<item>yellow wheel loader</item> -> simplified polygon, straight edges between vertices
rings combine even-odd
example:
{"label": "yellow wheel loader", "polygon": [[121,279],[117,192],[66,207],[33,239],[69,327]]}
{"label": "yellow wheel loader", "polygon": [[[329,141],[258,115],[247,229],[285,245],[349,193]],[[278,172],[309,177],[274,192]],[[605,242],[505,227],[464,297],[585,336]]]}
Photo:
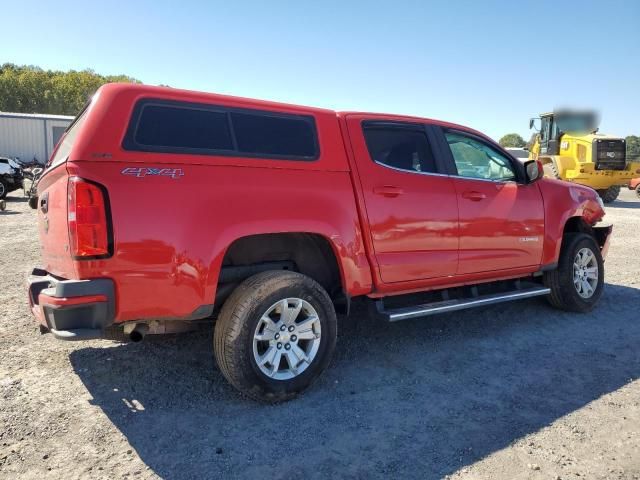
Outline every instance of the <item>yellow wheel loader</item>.
{"label": "yellow wheel loader", "polygon": [[[627,162],[625,139],[599,133],[597,126],[597,115],[591,112],[558,111],[560,112],[546,113],[530,120],[530,127],[539,131],[533,135],[528,147],[530,159],[538,159],[543,163],[546,176],[573,182],[591,187],[597,191],[604,203],[611,203],[618,197],[621,186],[628,185],[631,179],[640,175],[640,163]],[[538,120],[540,127],[535,127]]]}

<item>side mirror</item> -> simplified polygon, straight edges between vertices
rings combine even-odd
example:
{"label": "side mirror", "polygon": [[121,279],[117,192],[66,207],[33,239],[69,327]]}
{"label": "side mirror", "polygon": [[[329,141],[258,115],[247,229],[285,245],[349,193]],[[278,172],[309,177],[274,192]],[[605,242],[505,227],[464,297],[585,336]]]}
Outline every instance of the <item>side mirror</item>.
{"label": "side mirror", "polygon": [[527,183],[533,183],[537,181],[543,177],[544,173],[543,166],[541,162],[537,160],[530,160],[524,164],[526,175]]}
{"label": "side mirror", "polygon": [[536,123],[537,120],[540,120],[540,118],[531,118],[529,122],[529,128],[539,132],[540,130],[540,128]]}

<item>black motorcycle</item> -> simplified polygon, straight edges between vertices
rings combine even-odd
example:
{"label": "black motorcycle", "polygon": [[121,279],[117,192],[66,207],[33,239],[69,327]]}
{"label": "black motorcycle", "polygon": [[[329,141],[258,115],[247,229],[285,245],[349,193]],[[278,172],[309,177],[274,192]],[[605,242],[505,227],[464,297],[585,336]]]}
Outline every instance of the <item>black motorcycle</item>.
{"label": "black motorcycle", "polygon": [[23,177],[23,185],[24,195],[28,198],[35,197],[37,193],[37,184],[44,171],[42,164],[34,157],[31,162],[24,162],[17,159],[18,163],[20,164]]}
{"label": "black motorcycle", "polygon": [[21,164],[12,159],[5,157],[0,157],[0,200],[2,200],[12,191],[24,188],[24,176]]}

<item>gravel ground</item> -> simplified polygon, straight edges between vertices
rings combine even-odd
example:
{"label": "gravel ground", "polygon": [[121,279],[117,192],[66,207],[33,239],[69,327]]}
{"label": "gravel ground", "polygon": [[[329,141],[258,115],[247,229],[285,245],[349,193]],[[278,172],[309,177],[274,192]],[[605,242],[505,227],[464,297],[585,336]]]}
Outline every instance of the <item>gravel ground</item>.
{"label": "gravel ground", "polygon": [[616,225],[607,264],[606,291],[597,309],[587,316],[554,311],[539,299],[394,324],[376,323],[363,312],[342,325],[334,362],[316,385],[303,397],[283,405],[265,406],[241,398],[224,380],[213,362],[211,332],[152,338],[140,344],[118,344],[107,341],[65,343],[38,332],[27,310],[23,281],[30,268],[39,262],[34,213],[18,197],[9,197],[8,210],[0,216],[0,479],[95,478],[325,478],[502,478],[511,479],[640,478],[640,326],[639,320],[640,290],[640,202],[630,191],[623,191],[621,199],[607,208],[607,219]]}

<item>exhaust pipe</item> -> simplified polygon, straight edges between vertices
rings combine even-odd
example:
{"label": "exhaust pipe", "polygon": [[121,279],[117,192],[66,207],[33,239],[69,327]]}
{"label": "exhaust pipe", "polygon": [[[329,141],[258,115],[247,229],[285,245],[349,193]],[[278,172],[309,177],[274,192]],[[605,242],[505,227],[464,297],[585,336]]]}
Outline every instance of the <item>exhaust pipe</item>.
{"label": "exhaust pipe", "polygon": [[146,324],[137,324],[133,330],[129,334],[129,338],[131,342],[137,343],[142,341],[146,335],[150,327]]}

